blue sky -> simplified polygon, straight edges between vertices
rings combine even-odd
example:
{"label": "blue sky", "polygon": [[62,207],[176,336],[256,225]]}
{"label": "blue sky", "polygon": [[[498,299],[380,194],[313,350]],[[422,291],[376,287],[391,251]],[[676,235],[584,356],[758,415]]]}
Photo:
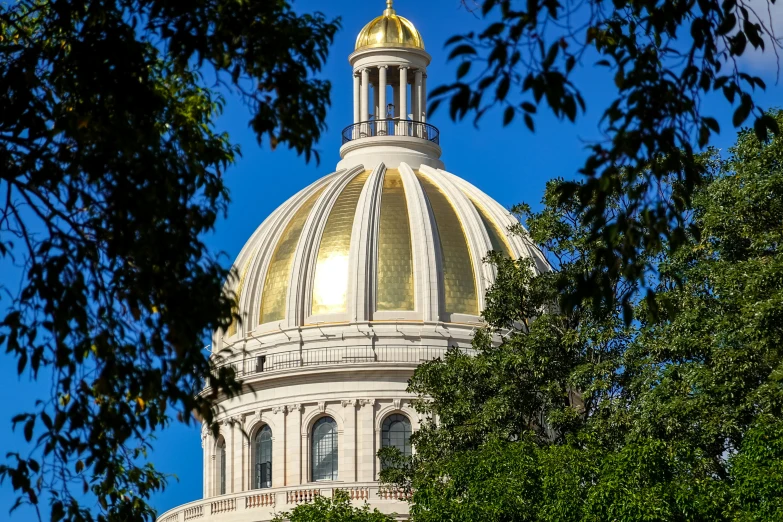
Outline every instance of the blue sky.
{"label": "blue sky", "polygon": [[[365,23],[380,14],[385,4],[384,0],[298,0],[293,4],[301,11],[321,10],[329,16],[341,16],[343,28],[338,34],[322,76],[333,83],[332,105],[327,118],[328,129],[318,146],[322,160],[320,165],[309,164],[288,150],[270,151],[267,146],[259,147],[248,126],[249,114],[244,106],[229,94],[225,113],[218,123],[242,147],[243,156],[226,176],[232,199],[228,215],[206,239],[213,252],[225,252],[224,261],[230,264],[246,240],[268,214],[295,192],[320,177],[332,171],[339,158],[340,130],[352,122],[352,79],[347,57],[353,49],[355,37]],[[602,109],[613,94],[613,83],[603,70],[584,63],[577,72],[577,79],[587,101],[587,113],[575,124],[560,122],[545,112],[536,120],[537,130],[532,134],[519,122],[505,129],[500,126],[500,113],[488,114],[477,129],[469,122],[451,123],[442,109],[427,121],[440,128],[444,160],[447,169],[476,185],[507,207],[523,201],[538,207],[546,181],[554,177],[574,178],[585,157],[585,141],[598,137],[596,125]],[[454,78],[454,67],[447,63],[443,43],[450,36],[482,27],[482,22],[462,7],[460,0],[395,0],[397,12],[413,21],[422,34],[433,61],[428,71],[429,89]],[[158,435],[152,459],[160,470],[177,475],[165,493],[154,497],[153,504],[161,512],[180,504],[200,498],[202,491],[202,458],[198,428],[176,425]],[[48,393],[48,386],[17,378],[15,361],[1,353],[0,378],[0,445],[6,452],[26,450],[20,434],[11,433],[10,417],[33,406],[35,397]],[[775,57],[768,54],[746,58],[743,66],[765,78],[769,89],[758,97],[764,107],[783,106],[783,90],[776,82]],[[712,143],[724,149],[734,141],[735,133],[731,126],[732,110],[721,97],[710,97],[705,104],[707,112],[718,118],[723,132]],[[9,483],[0,486],[0,520],[4,519],[15,497]],[[17,275],[4,263],[0,263],[0,286],[18,287]],[[30,510],[20,510],[9,519],[25,521],[33,518]],[[775,19],[779,34],[783,33],[783,9],[778,5]],[[6,304],[0,302],[0,313]]]}

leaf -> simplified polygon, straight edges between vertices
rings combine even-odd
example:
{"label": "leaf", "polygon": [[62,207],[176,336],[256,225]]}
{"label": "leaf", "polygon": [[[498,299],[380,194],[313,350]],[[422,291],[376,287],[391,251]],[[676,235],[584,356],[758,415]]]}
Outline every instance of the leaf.
{"label": "leaf", "polygon": [[748,98],[743,97],[738,108],[735,110],[732,121],[734,126],[737,127],[741,126],[743,122],[747,119],[751,110],[751,104]]}
{"label": "leaf", "polygon": [[704,117],[703,120],[704,124],[716,133],[720,133],[720,129],[718,121],[714,118],[710,117]]}
{"label": "leaf", "polygon": [[462,79],[464,77],[469,73],[472,63],[468,61],[465,61],[460,64],[457,70],[457,77],[458,79]]}
{"label": "leaf", "polygon": [[23,430],[24,436],[26,441],[29,442],[32,440],[34,426],[35,424],[35,418],[31,416],[25,424]]}
{"label": "leaf", "polygon": [[65,513],[62,501],[59,500],[52,503],[51,507],[51,511],[50,518],[51,522],[57,522],[65,518]]}
{"label": "leaf", "polygon": [[534,113],[538,112],[537,111],[537,107],[533,104],[529,102],[522,102],[520,106],[525,112]]}
{"label": "leaf", "polygon": [[501,101],[505,100],[509,90],[510,86],[510,78],[507,76],[503,76],[498,83],[496,91],[496,99]]}
{"label": "leaf", "polygon": [[477,53],[474,47],[470,45],[466,44],[462,44],[455,47],[449,54],[448,59],[451,60],[460,56],[469,55],[476,55]]}
{"label": "leaf", "polygon": [[507,106],[504,112],[503,123],[504,126],[508,126],[513,120],[514,119],[515,111],[513,107],[509,106],[508,108]]}
{"label": "leaf", "polygon": [[21,351],[18,353],[17,370],[18,375],[21,375],[25,369],[28,358],[27,354],[25,351]]}
{"label": "leaf", "polygon": [[524,120],[525,124],[528,128],[530,131],[534,132],[535,128],[534,127],[534,123],[532,118],[529,113],[525,113],[524,116]]}

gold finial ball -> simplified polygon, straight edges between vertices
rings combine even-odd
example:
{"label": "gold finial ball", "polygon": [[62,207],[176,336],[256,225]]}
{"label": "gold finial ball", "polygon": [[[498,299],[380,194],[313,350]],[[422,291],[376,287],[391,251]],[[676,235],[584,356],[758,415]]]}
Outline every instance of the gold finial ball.
{"label": "gold finial ball", "polygon": [[421,34],[409,20],[397,15],[393,7],[393,0],[386,0],[387,7],[382,16],[377,17],[365,26],[357,37],[355,51],[373,48],[408,48],[424,50],[424,44]]}

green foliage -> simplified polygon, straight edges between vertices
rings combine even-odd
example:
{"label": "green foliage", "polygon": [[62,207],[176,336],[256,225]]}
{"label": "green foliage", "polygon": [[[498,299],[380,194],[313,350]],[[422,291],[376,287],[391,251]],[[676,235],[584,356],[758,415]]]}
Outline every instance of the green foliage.
{"label": "green foliage", "polygon": [[291,511],[276,515],[272,522],[391,522],[395,518],[383,514],[376,509],[371,511],[366,503],[360,508],[354,507],[351,503],[348,493],[342,490],[334,490],[333,497],[317,496],[313,502],[300,504]]}
{"label": "green foliage", "polygon": [[[745,129],[725,160],[713,152],[701,158],[706,175],[687,210],[687,219],[702,233],[689,236],[675,252],[646,258],[659,276],[645,283],[656,291],[651,298],[633,278],[616,278],[603,266],[603,276],[616,294],[631,291],[637,320],[626,327],[621,303],[599,315],[588,299],[574,308],[555,307],[559,290],[576,284],[583,273],[601,267],[596,250],[601,241],[585,224],[578,201],[562,201],[558,182],[551,183],[539,214],[520,206],[533,239],[552,259],[555,271],[535,275],[529,263],[494,257],[500,276],[488,295],[487,328],[475,338],[476,357],[451,350],[444,360],[421,365],[410,382],[410,390],[421,396],[416,405],[429,419],[412,438],[417,451],[403,474],[383,477],[413,491],[413,520],[561,520],[565,521],[774,520],[783,518],[783,239],[783,136],[761,143],[752,131]],[[670,177],[660,188],[676,194],[677,176]],[[607,203],[619,212],[627,203],[620,198]],[[783,125],[783,112],[771,115]]]}
{"label": "green foliage", "polygon": [[[734,109],[733,125],[738,128],[752,116],[754,132],[761,142],[778,129],[778,122],[754,103],[754,91],[766,87],[762,79],[742,71],[738,59],[750,52],[775,52],[783,46],[773,33],[768,5],[776,0],[705,0],[697,2],[644,1],[519,0],[461,1],[469,10],[476,4],[487,24],[483,31],[455,36],[446,43],[451,46],[450,59],[461,61],[455,82],[434,90],[431,112],[447,100],[451,119],[461,119],[473,113],[476,122],[495,106],[502,109],[504,126],[520,117],[532,132],[541,105],[547,105],[558,118],[574,121],[587,105],[575,76],[583,66],[606,70],[613,78],[618,92],[602,110],[601,129],[603,139],[588,146],[589,155],[580,173],[587,177],[583,183],[561,183],[558,198],[578,204],[582,221],[601,242],[597,243],[595,268],[579,276],[563,305],[579,307],[583,297],[591,298],[594,306],[612,309],[614,298],[623,303],[626,323],[632,320],[634,289],[616,294],[611,279],[625,279],[644,286],[655,269],[652,260],[656,254],[681,246],[694,223],[687,220],[687,207],[706,171],[697,153],[720,130],[716,119],[703,112],[702,98],[710,92],[720,92]],[[679,197],[658,193],[658,184],[672,176],[682,185]],[[612,208],[610,203],[622,197],[628,201],[621,209]]]}
{"label": "green foliage", "polygon": [[155,514],[145,501],[165,484],[165,477],[145,461],[152,433],[176,418],[189,422],[193,413],[210,424],[213,417],[210,397],[198,394],[209,376],[213,394],[237,391],[231,371],[215,371],[202,348],[208,333],[231,323],[233,296],[222,292],[227,273],[209,254],[199,236],[212,228],[229,201],[222,177],[239,152],[213,125],[223,100],[207,86],[198,67],[210,65],[219,84],[240,93],[253,112],[252,125],[260,139],[291,147],[309,158],[322,130],[330,85],[311,77],[322,65],[338,24],[319,15],[299,15],[283,0],[258,2],[129,0],[102,2],[87,0],[24,0],[0,5],[0,239],[0,254],[15,263],[24,274],[17,293],[0,287],[7,314],[0,318],[0,346],[17,361],[18,373],[51,380],[51,394],[12,420],[31,444],[29,454],[11,454],[0,468],[0,477],[20,493],[18,503],[49,504],[52,520],[151,520]]}

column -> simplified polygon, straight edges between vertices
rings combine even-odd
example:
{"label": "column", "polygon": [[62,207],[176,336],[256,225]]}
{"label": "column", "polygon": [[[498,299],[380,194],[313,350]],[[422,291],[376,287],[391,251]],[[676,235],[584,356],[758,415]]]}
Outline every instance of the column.
{"label": "column", "polygon": [[401,121],[400,126],[400,130],[397,134],[403,135],[407,135],[407,116],[408,112],[407,97],[407,75],[408,67],[400,67],[400,77],[399,88],[400,92],[399,107],[399,113]]}
{"label": "column", "polygon": [[387,82],[387,66],[379,66],[379,104],[381,111],[381,119],[386,119],[386,108],[387,102],[386,98]]}
{"label": "column", "polygon": [[[369,70],[365,68],[361,72],[361,121],[365,122],[369,120]],[[360,137],[365,137],[367,134],[367,130],[363,124]]]}
{"label": "column", "polygon": [[341,454],[339,458],[339,477],[341,481],[348,482],[353,482],[357,481],[357,452],[356,427],[356,412],[357,400],[352,399],[341,401],[344,411],[343,419],[344,425],[343,439],[341,442]]}
{"label": "column", "polygon": [[[415,81],[413,89],[416,94],[416,102],[414,108],[414,120],[421,122],[423,109],[422,103],[423,95],[422,97],[423,83],[423,74],[421,70],[417,70],[415,73]],[[416,124],[416,136],[421,138],[424,130],[420,124]]]}
{"label": "column", "polygon": [[353,95],[354,123],[359,123],[361,115],[360,106],[360,94],[361,80],[358,74],[354,73],[353,80]]}
{"label": "column", "polygon": [[289,486],[302,484],[303,478],[301,473],[302,465],[301,457],[302,451],[302,435],[301,437],[302,407],[299,403],[287,407],[288,409],[286,432],[287,437],[286,442],[286,447],[287,451],[284,457],[287,459],[286,466],[286,485]]}
{"label": "column", "polygon": [[415,76],[414,74],[410,88],[410,92],[409,109],[408,109],[411,114],[411,121],[418,121],[417,114],[417,106],[418,102],[417,95],[417,91],[415,85]]}
{"label": "column", "polygon": [[357,480],[361,482],[375,481],[375,464],[376,456],[374,422],[374,410],[375,400],[369,399],[363,399],[359,401],[360,407],[357,418],[357,435],[358,441],[357,464]]}
{"label": "column", "polygon": [[427,74],[423,72],[422,77],[422,83],[421,106],[421,121],[426,124],[427,106],[427,91],[426,84]]}
{"label": "column", "polygon": [[386,110],[387,71],[387,66],[379,66],[379,96],[378,101],[380,112],[377,118],[380,120],[378,124],[379,128],[379,134],[385,135],[387,133]]}
{"label": "column", "polygon": [[415,108],[414,117],[417,121],[421,121],[421,115],[424,109],[422,104],[423,96],[423,74],[421,70],[417,70],[415,74],[415,78],[416,104]]}
{"label": "column", "polygon": [[377,83],[372,83],[373,97],[373,112],[371,115],[371,119],[378,119],[379,111],[379,92]]}

